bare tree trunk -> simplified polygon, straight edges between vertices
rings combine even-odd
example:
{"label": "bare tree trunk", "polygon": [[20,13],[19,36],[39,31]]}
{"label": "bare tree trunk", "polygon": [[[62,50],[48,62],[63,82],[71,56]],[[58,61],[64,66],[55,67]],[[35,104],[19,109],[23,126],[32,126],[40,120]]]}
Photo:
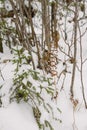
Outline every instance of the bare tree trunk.
{"label": "bare tree trunk", "polygon": [[85,106],[86,110],[87,109],[87,105],[86,101],[85,92],[83,78],[83,63],[82,50],[82,43],[81,30],[79,25],[78,23],[78,27],[80,36],[80,54],[81,64],[81,68],[80,75],[81,79],[82,91],[83,98]]}
{"label": "bare tree trunk", "polygon": [[49,51],[50,49],[50,23],[49,10],[49,5],[47,1],[48,0],[43,0],[42,3],[42,19],[44,27],[44,31],[45,35],[44,34],[45,42],[45,46],[47,46]]}
{"label": "bare tree trunk", "polygon": [[72,74],[71,85],[70,90],[72,99],[74,95],[74,82],[75,78],[76,66],[76,61],[77,47],[77,29],[78,25],[77,22],[78,14],[77,3],[76,1],[75,7],[74,20],[74,58],[73,56],[74,60]]}

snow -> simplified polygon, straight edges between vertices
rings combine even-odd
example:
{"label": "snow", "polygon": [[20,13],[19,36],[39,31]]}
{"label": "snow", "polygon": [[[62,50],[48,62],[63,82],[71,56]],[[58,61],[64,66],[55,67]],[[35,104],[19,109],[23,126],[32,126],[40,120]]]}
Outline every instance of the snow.
{"label": "snow", "polygon": [[[3,100],[3,107],[0,108],[0,130],[30,130],[38,130],[38,128],[37,124],[33,115],[32,109],[30,105],[26,103],[22,102],[19,104],[18,104],[15,102],[9,104],[9,94],[8,90],[11,88],[12,84],[13,70],[14,66],[12,63],[8,62],[0,64],[0,69],[2,70],[2,74],[4,78],[5,82],[5,84],[0,94],[3,95],[2,102]],[[68,85],[69,87],[68,80],[70,78],[70,74],[67,75],[69,75],[65,83],[66,84],[65,87],[59,94],[57,102],[58,106],[62,112],[59,116],[59,120],[60,118],[62,121],[62,123],[57,123],[57,124],[52,122],[54,125],[55,130],[87,130],[87,111],[84,107],[84,104],[82,99],[80,82],[79,73],[77,73],[76,76],[77,77],[75,81],[76,82],[75,91],[75,97],[77,97],[79,101],[79,103],[74,112],[73,111],[73,106],[69,98],[69,90]],[[4,59],[9,58],[11,59],[11,55],[10,57],[9,54],[0,54],[1,60],[2,60],[4,56]],[[48,119],[48,114],[42,110],[43,112],[43,114],[41,118],[41,122],[43,122],[43,117],[46,119]],[[87,69],[85,65],[84,70],[85,78],[86,76]],[[2,77],[0,77],[0,84],[4,83],[3,82]],[[3,69],[2,64],[4,65],[4,67]],[[86,83],[86,78],[85,80],[85,85]],[[74,125],[74,121],[75,119],[75,123]],[[74,129],[72,128],[75,127]],[[78,92],[77,90],[78,88]]]}
{"label": "snow", "polygon": [[7,106],[9,107],[1,108],[0,109],[0,130],[29,130],[27,129],[34,130],[38,130],[38,127],[36,123],[32,113],[32,109],[30,108],[28,104],[23,103],[17,104],[18,103],[13,103],[9,105]]}
{"label": "snow", "polygon": [[[32,111],[32,107],[28,104],[24,102],[19,103],[19,104],[15,102],[9,103],[9,90],[10,90],[12,86],[13,70],[15,67],[9,60],[13,59],[13,55],[11,54],[10,53],[8,47],[4,45],[4,54],[0,53],[0,86],[3,85],[5,86],[0,90],[0,96],[2,96],[2,100],[3,104],[1,108],[0,106],[0,130],[39,130],[35,119]],[[72,66],[67,60],[67,71],[71,73],[67,73],[66,80],[65,78],[64,88],[61,90],[64,74],[63,73],[57,85],[58,93],[57,105],[61,111],[58,118],[62,120],[62,123],[55,123],[51,121],[55,129],[53,130],[87,130],[87,111],[85,108],[83,99],[82,95],[82,91],[80,75],[79,71],[76,68],[76,74],[75,78],[74,91],[75,96],[74,97],[79,101],[75,109],[72,103],[71,104],[70,95],[70,81],[72,69],[71,70]],[[83,80],[85,88],[85,94],[87,100],[87,65],[87,60],[83,65]],[[86,45],[87,38],[86,34],[85,34],[82,40],[83,46],[83,59],[84,61],[87,57],[87,43]],[[42,124],[44,122],[43,118],[48,119],[48,113],[41,108],[42,112],[41,120]],[[80,55],[79,40],[78,42],[78,46],[77,63],[80,69]],[[59,62],[58,67],[58,72],[61,73],[61,71],[66,67],[64,66],[63,66],[62,62]],[[59,43],[64,50],[65,48],[65,46],[62,39],[60,39],[60,43]],[[61,60],[64,61],[64,55],[58,53],[59,59],[63,59]],[[70,27],[68,23],[67,33],[72,27],[71,25]],[[21,74],[21,70],[26,68],[24,65],[23,68],[19,69]],[[83,31],[85,30],[86,26],[83,27],[85,28],[80,29]],[[31,82],[35,82],[34,81],[30,76]],[[24,79],[23,81],[25,85],[26,84],[26,80]],[[54,112],[56,116],[56,109],[54,109]],[[35,31],[39,31],[37,27]],[[71,39],[71,37],[69,37],[69,43]],[[25,54],[27,57],[27,53],[25,50]],[[46,93],[44,94],[43,92],[43,94],[46,98]],[[36,86],[38,86],[38,83],[35,83]],[[36,22],[38,19],[39,18],[36,18]],[[38,91],[39,93],[39,88]]]}
{"label": "snow", "polygon": [[[37,124],[33,115],[32,108],[30,105],[22,102],[23,103],[18,104],[15,102],[14,102],[10,104],[9,103],[9,91],[12,86],[13,71],[12,71],[14,67],[14,65],[13,64],[9,62],[3,63],[3,60],[6,59],[12,59],[11,53],[9,56],[8,50],[9,49],[5,48],[5,53],[3,54],[0,53],[1,60],[0,69],[2,74],[4,78],[4,80],[3,80],[1,76],[0,79],[0,84],[1,86],[4,82],[4,87],[3,87],[1,92],[0,90],[0,95],[2,95],[2,100],[3,104],[1,108],[0,109],[0,130],[30,130],[28,129],[33,130],[38,130],[38,128]],[[5,80],[5,82],[3,81]]]}

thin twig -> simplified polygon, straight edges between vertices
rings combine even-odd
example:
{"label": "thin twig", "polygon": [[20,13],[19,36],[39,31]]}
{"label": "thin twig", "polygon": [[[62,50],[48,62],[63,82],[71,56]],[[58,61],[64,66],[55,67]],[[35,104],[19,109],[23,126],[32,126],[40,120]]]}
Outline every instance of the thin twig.
{"label": "thin twig", "polygon": [[73,126],[73,130],[78,130],[77,125],[76,127],[75,116],[75,111],[73,107],[73,121],[74,119],[72,126]]}

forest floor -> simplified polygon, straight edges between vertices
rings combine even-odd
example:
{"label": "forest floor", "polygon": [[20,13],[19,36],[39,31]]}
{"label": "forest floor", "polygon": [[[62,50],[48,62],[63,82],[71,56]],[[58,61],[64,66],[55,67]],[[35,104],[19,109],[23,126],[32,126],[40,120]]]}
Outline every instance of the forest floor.
{"label": "forest floor", "polygon": [[[12,81],[13,73],[14,66],[10,60],[14,57],[12,56],[14,55],[10,54],[9,50],[5,45],[4,49],[4,53],[0,53],[0,86],[3,82],[4,86],[3,88],[0,92],[3,96],[2,97],[3,104],[1,108],[0,106],[0,130],[38,130],[38,127],[32,112],[31,108],[28,104],[23,102],[19,104],[18,104],[15,102],[14,102],[10,104],[9,101],[9,89],[12,85]],[[61,91],[60,89],[59,92],[57,102],[58,106],[62,112],[60,115],[60,117],[62,121],[62,123],[56,124],[54,124],[55,130],[87,130],[87,110],[85,109],[84,102],[82,96],[82,91],[80,81],[80,76],[78,71],[77,70],[75,81],[75,92],[74,90],[75,95],[75,99],[79,100],[78,101],[78,103],[76,107],[74,108],[73,104],[70,99],[70,86],[69,88],[70,73],[67,74],[67,76],[64,87]],[[85,86],[86,85],[87,69],[86,64],[84,67]],[[59,88],[59,85],[58,86]]]}

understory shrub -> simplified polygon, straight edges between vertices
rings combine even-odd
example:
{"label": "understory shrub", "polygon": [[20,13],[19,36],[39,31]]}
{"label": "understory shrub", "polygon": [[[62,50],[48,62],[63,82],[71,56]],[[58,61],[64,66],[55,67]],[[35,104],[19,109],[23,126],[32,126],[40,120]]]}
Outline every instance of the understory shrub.
{"label": "understory shrub", "polygon": [[59,118],[58,120],[59,113],[61,113],[60,109],[58,108],[52,99],[55,91],[52,85],[53,85],[53,80],[50,76],[46,75],[42,75],[44,74],[39,69],[35,70],[33,70],[31,61],[31,57],[28,52],[29,51],[25,50],[21,47],[17,48],[19,49],[13,49],[14,53],[13,63],[15,66],[13,82],[13,86],[10,92],[11,92],[11,96],[10,99],[11,101],[16,100],[19,104],[21,100],[22,101],[26,102],[30,105],[31,105],[33,112],[34,116],[39,127],[39,129],[44,130],[48,129],[53,130],[54,130],[52,123],[51,125],[52,120],[54,120],[60,122],[62,121]]}

